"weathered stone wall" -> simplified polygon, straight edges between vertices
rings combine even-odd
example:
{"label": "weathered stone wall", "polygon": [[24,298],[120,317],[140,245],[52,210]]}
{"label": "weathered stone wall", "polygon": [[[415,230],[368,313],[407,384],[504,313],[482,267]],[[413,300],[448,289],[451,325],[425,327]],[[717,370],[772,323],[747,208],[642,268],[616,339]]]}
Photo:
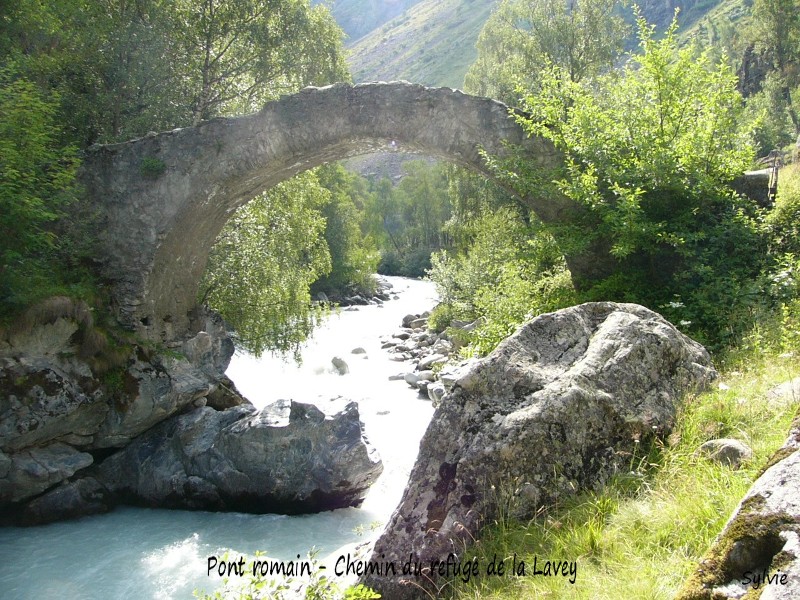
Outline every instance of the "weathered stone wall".
{"label": "weathered stone wall", "polygon": [[[180,336],[185,329],[212,243],[232,212],[255,195],[303,171],[324,163],[379,150],[422,153],[487,172],[480,150],[503,155],[505,142],[525,147],[533,164],[551,168],[559,163],[558,153],[546,139],[528,138],[503,104],[449,89],[435,89],[404,83],[351,85],[338,84],[324,88],[309,88],[265,106],[259,113],[238,118],[218,119],[190,128],[155,134],[130,142],[93,148],[85,159],[83,179],[90,197],[101,209],[100,237],[104,275],[113,283],[116,314],[121,323],[150,339],[167,342]],[[546,222],[564,220],[569,212],[577,208],[565,200],[531,200],[538,215]]]}

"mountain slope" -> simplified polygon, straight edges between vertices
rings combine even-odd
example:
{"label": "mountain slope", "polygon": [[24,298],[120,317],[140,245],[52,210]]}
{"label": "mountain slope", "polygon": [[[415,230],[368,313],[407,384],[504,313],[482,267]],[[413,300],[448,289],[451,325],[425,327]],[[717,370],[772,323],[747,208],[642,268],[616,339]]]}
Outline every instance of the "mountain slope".
{"label": "mountain slope", "polygon": [[351,44],[395,17],[399,15],[422,0],[312,0],[312,4],[324,4],[328,6],[336,21],[348,36],[347,45]]}
{"label": "mountain slope", "polygon": [[355,81],[391,80],[404,79],[421,84],[454,87],[462,87],[465,73],[477,55],[475,43],[482,28],[496,3],[496,0],[421,0],[401,15],[396,17],[352,44],[348,61]]}

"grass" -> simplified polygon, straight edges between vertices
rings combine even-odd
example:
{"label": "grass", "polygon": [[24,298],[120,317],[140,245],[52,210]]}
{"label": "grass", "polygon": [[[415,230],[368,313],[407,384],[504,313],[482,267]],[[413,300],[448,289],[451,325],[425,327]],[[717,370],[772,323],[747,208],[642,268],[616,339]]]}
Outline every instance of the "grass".
{"label": "grass", "polygon": [[[755,331],[737,348],[719,360],[721,376],[716,389],[683,400],[677,426],[669,438],[633,457],[628,473],[621,473],[602,490],[581,495],[553,508],[526,524],[502,517],[486,529],[470,552],[485,566],[496,556],[523,560],[531,567],[534,560],[578,561],[574,585],[565,577],[532,576],[529,568],[525,577],[484,576],[467,583],[455,582],[449,592],[456,600],[548,598],[583,599],[671,599],[676,595],[772,454],[783,444],[800,403],[797,398],[781,405],[767,398],[769,388],[800,375],[800,368],[786,340],[794,340],[799,320],[782,318],[768,327]],[[745,442],[753,449],[753,458],[735,470],[696,455],[696,450],[706,440],[729,436]]]}

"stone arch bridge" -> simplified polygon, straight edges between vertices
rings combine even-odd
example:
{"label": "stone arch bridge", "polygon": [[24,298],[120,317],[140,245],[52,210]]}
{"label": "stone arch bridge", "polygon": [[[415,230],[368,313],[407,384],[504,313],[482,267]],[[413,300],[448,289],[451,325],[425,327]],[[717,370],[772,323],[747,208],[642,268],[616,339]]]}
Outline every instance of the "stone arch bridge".
{"label": "stone arch bridge", "polygon": [[[375,151],[395,150],[438,157],[476,170],[491,177],[480,149],[496,156],[506,153],[506,143],[521,146],[534,164],[544,169],[557,166],[561,159],[551,143],[541,138],[528,138],[503,103],[444,88],[432,88],[401,82],[354,85],[337,84],[323,88],[309,88],[266,105],[260,112],[248,116],[212,120],[193,127],[154,134],[130,142],[92,147],[85,160],[82,179],[102,221],[98,224],[102,272],[112,284],[112,298],[117,320],[149,340],[169,341],[180,337],[186,330],[211,245],[232,213],[259,193],[303,171],[325,163]],[[577,207],[564,198],[523,198],[545,223],[564,223],[574,218]],[[567,257],[574,276],[591,278],[594,260]]]}

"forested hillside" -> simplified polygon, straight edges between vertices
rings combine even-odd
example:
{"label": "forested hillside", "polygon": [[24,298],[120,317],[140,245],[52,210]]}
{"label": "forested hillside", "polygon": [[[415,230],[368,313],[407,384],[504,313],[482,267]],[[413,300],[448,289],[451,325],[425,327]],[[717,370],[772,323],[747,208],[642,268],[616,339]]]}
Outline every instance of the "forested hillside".
{"label": "forested hillside", "polygon": [[[500,3],[496,0],[400,0],[388,3],[366,2],[362,0],[335,0],[332,7],[333,15],[346,32],[350,33],[348,62],[356,81],[390,80],[405,79],[416,83],[461,88],[464,84],[464,75],[477,56],[476,43],[484,25]],[[678,0],[662,1],[646,0],[637,3],[646,19],[662,30],[670,23],[677,9],[679,23],[686,29],[717,7],[740,6],[733,13],[738,18],[750,9],[737,0]],[[629,6],[625,10],[629,23],[634,20]],[[629,47],[635,46],[635,38],[631,37],[628,42]]]}

